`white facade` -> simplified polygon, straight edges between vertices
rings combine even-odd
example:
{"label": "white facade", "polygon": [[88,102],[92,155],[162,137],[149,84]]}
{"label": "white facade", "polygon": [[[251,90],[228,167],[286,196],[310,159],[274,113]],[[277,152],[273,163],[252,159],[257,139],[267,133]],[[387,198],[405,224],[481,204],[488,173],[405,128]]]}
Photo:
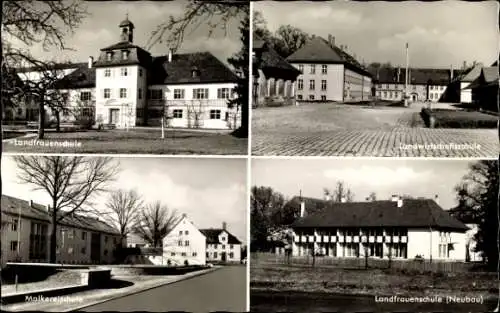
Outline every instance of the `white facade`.
{"label": "white facade", "polygon": [[414,258],[418,255],[426,259],[450,260],[459,261],[465,261],[466,255],[466,237],[465,233],[434,230],[430,231],[430,229],[413,229],[408,231],[408,240],[409,244],[408,249],[408,258]]}
{"label": "white facade", "polygon": [[460,82],[460,102],[463,103],[472,103],[472,90],[470,89],[464,89],[471,84],[469,83],[471,82]]}
{"label": "white facade", "polygon": [[183,216],[177,224],[163,240],[163,261],[165,265],[169,264],[169,260],[171,265],[202,265],[206,264],[206,258],[205,254],[206,248],[206,238],[186,216]]}
{"label": "white facade", "polygon": [[297,78],[296,87],[297,100],[312,101],[322,100],[323,101],[343,101],[344,85],[344,65],[340,64],[307,64],[291,63],[295,68],[302,72]]}
{"label": "white facade", "polygon": [[229,235],[226,231],[222,231],[218,237],[219,243],[208,243],[206,253],[207,261],[218,262],[241,262],[241,244],[229,244],[228,241]]}

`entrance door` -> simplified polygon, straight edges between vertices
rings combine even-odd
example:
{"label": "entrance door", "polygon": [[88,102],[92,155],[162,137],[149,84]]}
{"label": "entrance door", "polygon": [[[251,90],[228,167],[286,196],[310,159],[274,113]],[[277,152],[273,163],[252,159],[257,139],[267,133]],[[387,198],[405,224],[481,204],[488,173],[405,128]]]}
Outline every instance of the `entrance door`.
{"label": "entrance door", "polygon": [[227,258],[226,253],[227,252],[222,252],[221,257],[222,262],[225,262]]}
{"label": "entrance door", "polygon": [[114,125],[118,124],[119,114],[119,109],[109,109],[109,124],[114,124]]}
{"label": "entrance door", "polygon": [[412,96],[412,101],[417,101],[417,96],[418,95],[414,94]]}

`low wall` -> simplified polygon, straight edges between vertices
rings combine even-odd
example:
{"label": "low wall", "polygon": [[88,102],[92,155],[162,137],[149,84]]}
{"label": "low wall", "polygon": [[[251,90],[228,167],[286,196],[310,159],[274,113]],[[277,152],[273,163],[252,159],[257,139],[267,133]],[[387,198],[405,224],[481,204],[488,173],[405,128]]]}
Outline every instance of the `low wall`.
{"label": "low wall", "polygon": [[111,279],[111,269],[91,269],[91,270],[83,272],[82,273],[82,278],[81,283],[90,287],[97,287],[105,285],[109,283]]}
{"label": "low wall", "polygon": [[182,275],[191,272],[200,270],[208,268],[205,266],[196,265],[188,266],[168,266],[146,265],[116,265],[111,267],[111,275],[116,276],[125,276],[148,275]]}

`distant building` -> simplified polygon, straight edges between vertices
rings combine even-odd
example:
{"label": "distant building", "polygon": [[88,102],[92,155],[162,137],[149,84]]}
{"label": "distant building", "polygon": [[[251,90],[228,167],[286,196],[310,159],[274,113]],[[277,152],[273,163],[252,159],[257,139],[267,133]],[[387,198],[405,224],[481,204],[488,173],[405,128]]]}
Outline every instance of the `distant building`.
{"label": "distant building", "polygon": [[226,223],[223,223],[223,227],[220,229],[201,229],[200,231],[204,234],[207,239],[206,254],[207,262],[240,262],[242,259],[241,253],[242,247],[242,243],[233,235],[227,231]]}
{"label": "distant building", "polygon": [[340,48],[335,45],[335,37],[330,35],[328,41],[316,35],[302,47],[287,58],[287,61],[302,73],[298,78],[296,84],[296,88],[297,100],[312,101],[325,101],[348,102],[366,101],[371,99],[372,77],[356,59],[346,52],[346,48]]}
{"label": "distant building", "polygon": [[292,249],[292,255],[297,256],[311,255],[313,253],[330,257],[348,257],[359,258],[364,257],[406,259],[422,258],[427,259],[465,261],[466,257],[466,236],[467,226],[451,216],[438,205],[433,199],[403,199],[395,195],[392,200],[364,202],[348,202],[334,203],[318,199],[294,197],[288,205],[296,209],[300,216],[292,226],[294,234]]}
{"label": "distant building", "polygon": [[253,42],[253,60],[254,72],[253,100],[253,107],[262,106],[294,105],[296,98],[295,82],[300,72],[282,57],[267,43],[254,35]]}
{"label": "distant building", "polygon": [[[407,91],[410,101],[426,101],[437,102],[441,100],[448,86],[455,76],[459,74],[460,70],[444,69],[420,68],[408,68],[408,75],[409,78]],[[375,87],[375,95],[377,99],[389,101],[403,101],[405,92],[405,68],[392,68],[384,67],[374,68],[372,67],[368,69],[372,74]]]}
{"label": "distant building", "polygon": [[484,110],[498,112],[499,77],[498,66],[493,66],[489,67],[482,67],[480,74],[469,86],[465,87],[466,90],[471,90],[472,96],[472,101],[480,108]]}
{"label": "distant building", "polygon": [[186,264],[191,265],[198,264],[202,265],[206,264],[206,257],[205,253],[207,240],[204,234],[188,219],[186,215],[183,215],[179,221],[165,237],[162,241],[163,253],[163,261],[165,265],[169,263],[174,264],[182,265]]}
{"label": "distant building", "polygon": [[[6,262],[49,262],[50,234],[52,229],[51,216],[46,206],[6,195],[2,195],[1,200],[2,221],[1,244],[1,251],[2,265]],[[57,239],[56,262],[74,264],[104,264],[113,262],[115,249],[120,245],[120,235],[117,230],[100,220],[79,214],[67,215],[57,224]]]}
{"label": "distant building", "polygon": [[[96,61],[90,56],[88,62],[71,64],[55,64],[52,69],[60,78],[53,88],[58,89],[64,98],[63,107],[59,115],[61,122],[71,123],[86,118],[91,120],[92,124],[112,125],[118,128],[159,125],[163,117],[167,127],[225,129],[237,129],[241,123],[241,113],[239,108],[228,106],[228,102],[236,96],[235,89],[238,79],[236,74],[209,52],[184,53],[178,54],[171,51],[161,56],[153,56],[147,51],[133,43],[134,25],[128,18],[119,24],[120,34],[120,41],[112,45],[102,48]],[[4,122],[38,121],[39,110],[36,99],[26,99],[25,103],[3,115]],[[44,71],[38,68],[17,69],[17,73],[22,81],[39,79]],[[47,121],[53,120],[57,113],[46,107]]]}

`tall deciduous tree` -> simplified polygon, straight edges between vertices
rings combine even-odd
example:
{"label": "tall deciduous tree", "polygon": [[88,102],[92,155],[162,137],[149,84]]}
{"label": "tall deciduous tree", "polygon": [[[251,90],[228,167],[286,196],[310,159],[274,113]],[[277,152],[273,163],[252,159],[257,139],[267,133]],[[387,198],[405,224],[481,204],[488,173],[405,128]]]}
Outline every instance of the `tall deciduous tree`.
{"label": "tall deciduous tree", "polygon": [[476,243],[476,251],[481,253],[487,265],[490,270],[498,271],[499,251],[499,215],[498,211],[499,191],[499,170],[498,161],[494,160],[483,160],[472,164],[469,166],[469,173],[463,177],[462,181],[456,188],[459,206],[450,212],[458,218],[468,222],[474,222],[478,224],[478,231],[474,237]]}
{"label": "tall deciduous tree", "polygon": [[109,223],[117,228],[120,234],[122,246],[124,244],[128,234],[132,232],[138,221],[140,216],[140,211],[144,204],[142,198],[136,190],[129,190],[119,189],[114,191],[110,194],[106,203],[106,206],[109,211],[105,216],[105,218]]}
{"label": "tall deciduous tree", "polygon": [[354,199],[354,194],[349,187],[345,186],[347,185],[342,181],[336,183],[335,188],[333,189],[324,188],[324,193],[325,197],[329,198],[332,202],[352,202]]}
{"label": "tall deciduous tree", "polygon": [[77,213],[96,213],[92,208],[92,199],[101,192],[107,190],[107,184],[114,180],[118,170],[118,165],[111,158],[101,157],[77,157],[55,156],[16,156],[14,159],[18,168],[18,178],[20,182],[32,185],[35,190],[43,190],[51,197],[51,205],[49,211],[51,217],[52,227],[50,237],[50,248],[49,259],[51,263],[56,262],[57,228],[58,224],[67,216]]}
{"label": "tall deciduous tree", "polygon": [[134,228],[134,232],[154,248],[158,248],[162,247],[162,239],[170,232],[180,219],[177,211],[170,209],[159,201],[149,204],[140,211],[137,224]]}
{"label": "tall deciduous tree", "polygon": [[[61,0],[49,1],[37,1],[26,0],[22,1],[3,1],[2,6],[2,73],[15,73],[17,68],[24,67],[33,67],[39,69],[48,69],[52,63],[34,58],[30,52],[34,45],[39,44],[46,52],[50,48],[58,50],[68,50],[65,40],[66,36],[74,31],[88,14],[84,3],[80,1],[65,1]],[[30,90],[30,83],[20,87],[11,83],[17,79],[7,80],[2,79],[2,101],[9,97],[8,101],[15,106],[22,105],[23,101],[32,94],[40,94],[41,87],[37,90]],[[45,95],[38,100],[39,114],[39,138],[43,138],[43,124],[45,105],[58,107],[54,99],[57,97]],[[48,79],[42,86],[51,86],[53,79]],[[42,75],[43,79],[47,79],[47,75]]]}

